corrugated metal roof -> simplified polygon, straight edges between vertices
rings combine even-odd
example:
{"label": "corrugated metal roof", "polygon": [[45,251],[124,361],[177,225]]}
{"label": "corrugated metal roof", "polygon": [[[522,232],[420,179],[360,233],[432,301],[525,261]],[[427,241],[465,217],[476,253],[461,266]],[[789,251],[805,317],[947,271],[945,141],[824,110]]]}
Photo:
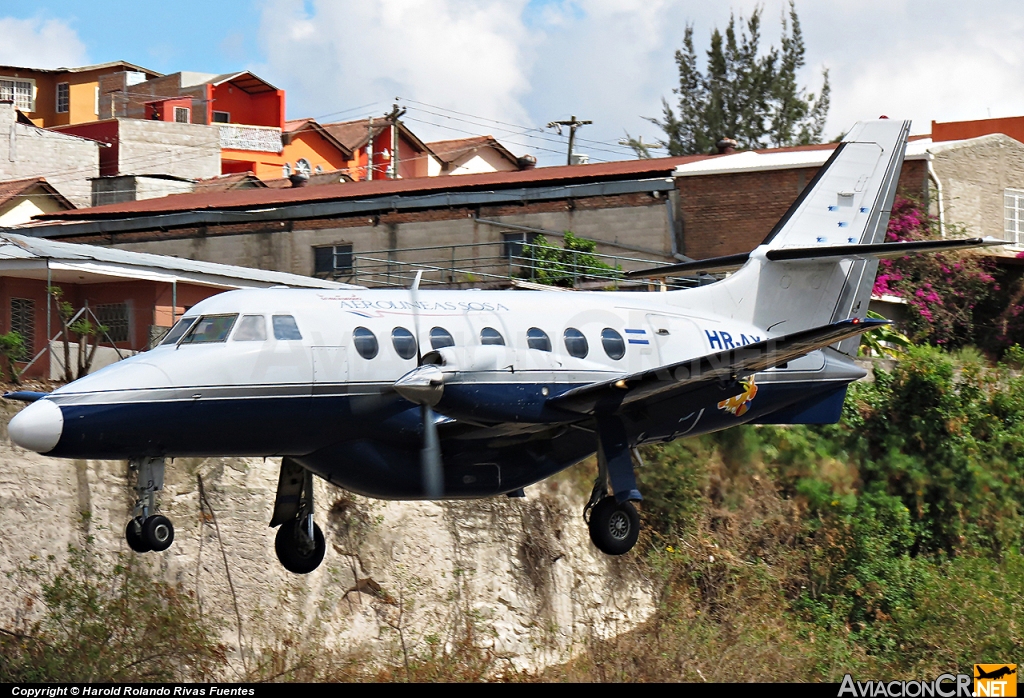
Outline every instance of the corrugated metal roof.
{"label": "corrugated metal roof", "polygon": [[210,210],[244,210],[274,208],[300,204],[436,192],[484,191],[567,183],[580,183],[667,176],[680,165],[723,156],[701,156],[700,155],[540,168],[528,170],[461,175],[457,177],[430,177],[389,180],[377,180],[286,189],[256,189],[187,194],[83,209],[77,211],[39,216],[40,221],[128,218],[138,215]]}
{"label": "corrugated metal roof", "polygon": [[[674,177],[775,170],[805,167],[821,167],[839,144],[829,143],[816,145],[755,151],[743,151],[681,165],[674,170]],[[908,141],[905,159],[910,160],[924,159],[933,148],[931,138],[919,138]]]}
{"label": "corrugated metal roof", "polygon": [[[112,248],[63,242],[12,234],[1,234],[0,239],[0,264],[5,260],[47,260],[88,265],[116,265],[119,269],[132,268],[144,271],[179,273],[187,276],[188,280],[218,286],[264,286],[281,285],[311,288],[337,289],[361,287],[343,283],[282,272],[261,270],[147,253],[143,253]],[[243,283],[230,283],[231,279]]]}

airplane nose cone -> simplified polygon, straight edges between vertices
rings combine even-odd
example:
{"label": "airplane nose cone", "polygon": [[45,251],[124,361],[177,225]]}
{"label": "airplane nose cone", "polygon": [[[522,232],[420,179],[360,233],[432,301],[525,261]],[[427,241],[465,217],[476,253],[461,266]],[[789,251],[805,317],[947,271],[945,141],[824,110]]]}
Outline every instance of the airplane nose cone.
{"label": "airplane nose cone", "polygon": [[12,441],[20,447],[40,453],[46,453],[52,450],[57,445],[62,433],[64,422],[63,416],[59,406],[49,399],[42,399],[30,404],[14,417],[9,424],[8,432]]}

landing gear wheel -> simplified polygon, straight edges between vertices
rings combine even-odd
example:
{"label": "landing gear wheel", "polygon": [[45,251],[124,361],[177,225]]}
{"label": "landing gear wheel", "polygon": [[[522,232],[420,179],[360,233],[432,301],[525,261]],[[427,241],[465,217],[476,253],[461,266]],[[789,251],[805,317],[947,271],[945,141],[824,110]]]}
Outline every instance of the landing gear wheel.
{"label": "landing gear wheel", "polygon": [[275,539],[275,550],[280,562],[285,569],[296,574],[308,574],[317,568],[321,563],[325,554],[325,540],[320,527],[313,523],[313,541],[309,541],[305,528],[305,522],[297,519],[293,519],[281,524]]}
{"label": "landing gear wheel", "polygon": [[622,555],[632,549],[638,539],[640,524],[638,513],[631,502],[617,503],[614,497],[602,498],[591,510],[588,526],[591,538],[597,548],[608,555]]}
{"label": "landing gear wheel", "polygon": [[165,550],[173,543],[174,535],[174,529],[172,523],[167,517],[160,515],[154,515],[145,520],[142,527],[142,535],[143,539],[150,549],[157,552]]}
{"label": "landing gear wheel", "polygon": [[151,549],[142,536],[142,527],[140,522],[135,519],[131,519],[128,523],[125,530],[125,538],[128,545],[134,552],[139,553],[149,552]]}

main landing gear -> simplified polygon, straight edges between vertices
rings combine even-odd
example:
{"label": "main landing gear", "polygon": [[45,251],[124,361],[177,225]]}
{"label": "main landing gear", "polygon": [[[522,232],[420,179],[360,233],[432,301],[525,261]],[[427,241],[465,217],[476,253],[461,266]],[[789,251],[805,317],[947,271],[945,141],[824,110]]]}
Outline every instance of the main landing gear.
{"label": "main landing gear", "polygon": [[174,542],[174,526],[167,517],[156,513],[156,493],[163,488],[165,465],[164,458],[138,458],[129,460],[129,471],[134,474],[136,498],[132,519],[128,522],[125,532],[126,541],[132,550],[139,553],[165,550]]}
{"label": "main landing gear", "polygon": [[[592,541],[597,548],[608,555],[622,555],[632,549],[638,540],[640,528],[639,516],[632,502],[643,500],[637,488],[633,470],[632,453],[629,447],[627,434],[620,420],[613,417],[598,417],[598,453],[599,471],[589,502],[584,509],[584,519],[587,523]],[[607,494],[610,486],[613,495]]]}
{"label": "main landing gear", "polygon": [[275,550],[280,562],[285,569],[296,574],[307,574],[316,569],[323,560],[326,546],[322,531],[313,520],[313,474],[290,458],[285,457],[282,462],[275,507],[270,526],[280,526],[275,539]]}

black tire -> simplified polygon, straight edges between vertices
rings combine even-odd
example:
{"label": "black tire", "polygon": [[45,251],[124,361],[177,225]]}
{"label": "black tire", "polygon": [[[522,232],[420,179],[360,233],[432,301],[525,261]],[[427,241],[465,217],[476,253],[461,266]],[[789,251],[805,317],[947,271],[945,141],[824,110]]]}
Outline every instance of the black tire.
{"label": "black tire", "polygon": [[174,529],[172,523],[167,517],[160,515],[155,515],[147,518],[143,524],[142,529],[142,537],[151,550],[159,552],[168,549],[173,542],[174,538]]}
{"label": "black tire", "polygon": [[137,553],[145,553],[151,551],[150,547],[143,537],[141,525],[134,519],[128,522],[125,531],[125,538],[130,549]]}
{"label": "black tire", "polygon": [[640,525],[638,513],[631,502],[617,503],[614,497],[605,497],[594,506],[591,512],[589,522],[589,532],[594,545],[603,552],[610,555],[621,555],[630,551],[638,540]]}
{"label": "black tire", "polygon": [[314,547],[306,554],[302,553],[299,546],[300,522],[293,519],[282,524],[278,530],[275,540],[275,550],[278,558],[283,567],[294,574],[308,574],[317,568],[321,563],[324,557],[326,548],[324,536],[319,526],[314,523]]}

